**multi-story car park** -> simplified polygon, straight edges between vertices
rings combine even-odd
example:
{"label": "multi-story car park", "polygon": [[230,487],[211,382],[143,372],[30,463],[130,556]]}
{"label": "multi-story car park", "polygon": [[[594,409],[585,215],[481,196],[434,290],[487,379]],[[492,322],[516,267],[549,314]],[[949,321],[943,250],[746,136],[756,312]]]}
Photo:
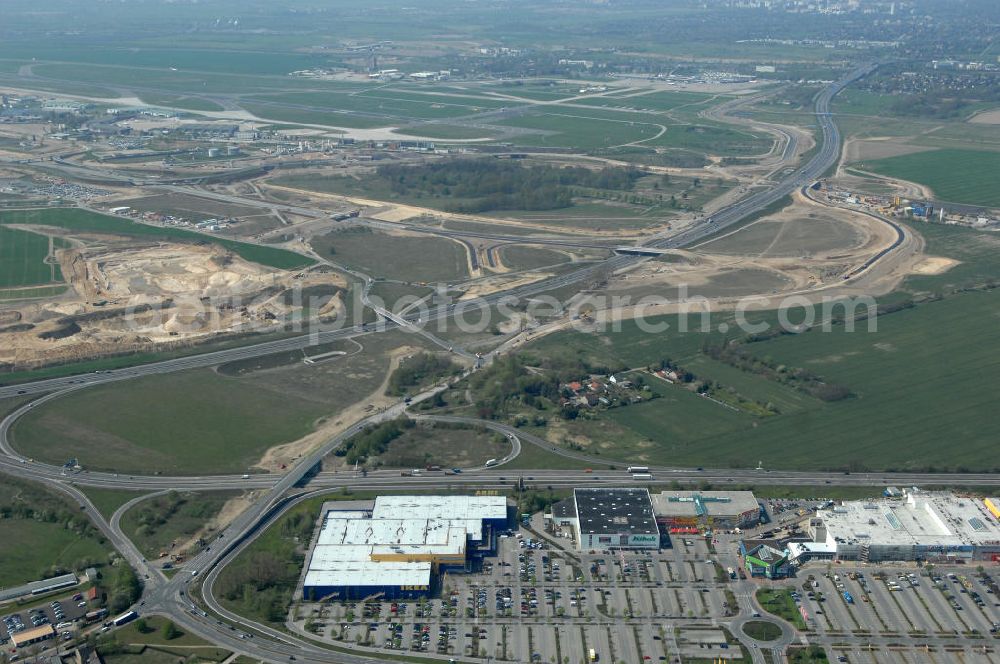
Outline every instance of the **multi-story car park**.
{"label": "multi-story car park", "polygon": [[653,510],[657,521],[667,532],[682,533],[692,533],[707,528],[731,529],[738,528],[747,528],[758,524],[761,519],[761,506],[751,491],[665,491],[652,496]]}
{"label": "multi-story car park", "polygon": [[1000,523],[982,499],[965,497],[950,493],[908,490],[901,500],[887,499],[846,502],[817,511],[816,517],[809,520],[809,532],[813,541],[812,546],[800,547],[843,560],[856,560],[865,562],[922,560],[939,562],[976,560],[1000,562]]}
{"label": "multi-story car park", "polygon": [[553,506],[550,517],[556,525],[572,528],[576,536],[577,546],[581,550],[620,548],[635,549],[658,549],[660,545],[660,531],[653,513],[652,504],[648,490],[644,488],[577,488],[572,498]]}
{"label": "multi-story car park", "polygon": [[507,528],[509,507],[503,496],[381,496],[369,505],[326,503],[322,509],[323,521],[310,553],[303,580],[302,597],[311,600],[325,598],[360,598],[378,595],[389,598],[421,596],[431,591],[436,575],[445,570],[454,572],[470,570],[480,558],[495,551],[497,532]]}

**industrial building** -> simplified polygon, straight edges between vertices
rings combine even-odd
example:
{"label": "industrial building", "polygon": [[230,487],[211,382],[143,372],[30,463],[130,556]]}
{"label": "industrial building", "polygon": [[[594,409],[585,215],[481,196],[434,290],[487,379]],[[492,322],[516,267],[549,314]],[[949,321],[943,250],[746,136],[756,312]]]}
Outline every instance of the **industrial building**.
{"label": "industrial building", "polygon": [[328,598],[355,599],[377,596],[388,598],[413,597],[430,593],[440,571],[466,571],[472,569],[477,559],[495,552],[497,532],[507,528],[510,512],[504,496],[383,496],[368,504],[326,503],[323,508],[321,524],[305,568],[302,593],[305,600],[319,600]]}
{"label": "industrial building", "polygon": [[624,488],[590,489],[577,488],[574,492],[571,506],[568,500],[553,507],[552,519],[559,525],[572,527],[576,534],[578,547],[582,550],[619,548],[642,549],[657,549],[660,545],[660,532],[655,520],[648,490],[644,488]]}
{"label": "industrial building", "polygon": [[708,528],[730,529],[752,527],[761,521],[761,507],[753,493],[749,491],[665,491],[652,496],[653,510],[657,521],[668,533],[695,533]]}
{"label": "industrial building", "polygon": [[924,560],[928,561],[971,560],[1000,561],[1000,523],[994,511],[998,504],[992,499],[985,500],[948,493],[914,490],[904,491],[902,499],[887,499],[847,502],[819,510],[809,523],[809,533],[813,542],[800,548],[803,554],[811,553],[840,560],[856,560],[868,562]]}

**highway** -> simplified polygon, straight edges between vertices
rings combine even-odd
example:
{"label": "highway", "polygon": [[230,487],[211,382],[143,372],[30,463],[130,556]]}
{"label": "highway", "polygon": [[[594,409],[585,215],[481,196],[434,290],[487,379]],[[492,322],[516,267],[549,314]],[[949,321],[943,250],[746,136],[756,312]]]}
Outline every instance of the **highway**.
{"label": "highway", "polygon": [[[607,461],[559,447],[502,423],[463,418],[424,418],[481,425],[507,435],[512,450],[496,468],[469,468],[458,474],[429,473],[404,478],[388,471],[311,474],[325,457],[366,426],[407,414],[402,402],[358,421],[324,443],[283,474],[256,474],[248,476],[166,477],[123,476],[113,473],[73,472],[22,457],[10,445],[9,432],[18,419],[40,404],[94,385],[218,364],[413,325],[413,317],[386,316],[385,324],[324,331],[107,372],[43,380],[0,388],[0,397],[47,394],[15,410],[0,423],[0,472],[44,483],[72,497],[146,582],[143,595],[135,610],[168,616],[183,629],[225,648],[265,661],[335,662],[370,664],[383,658],[325,648],[228,613],[216,600],[211,591],[220,571],[271,522],[292,505],[312,495],[311,491],[339,487],[359,489],[503,488],[521,480],[530,486],[574,487],[639,483],[623,470],[607,468]],[[258,490],[259,498],[170,580],[145,559],[121,531],[120,521],[127,504],[106,521],[77,487],[81,486],[140,490],[154,492],[178,489],[204,490],[237,488]],[[704,219],[701,223],[673,237],[654,239],[648,246],[667,248],[687,246],[749,217],[820,176],[837,161],[841,138],[829,115],[829,102],[842,88],[873,70],[867,65],[823,90],[816,98],[816,116],[822,131],[822,144],[815,157],[770,189],[758,192]],[[999,486],[1000,476],[988,474],[840,473],[653,467],[650,482],[768,484],[812,486],[834,485],[925,484]],[[483,298],[485,304],[509,297],[524,297],[583,281],[600,270],[616,270],[644,259],[633,256],[615,256],[603,262],[537,283]],[[574,470],[514,470],[505,467],[527,443],[593,467]],[[431,320],[453,315],[454,305],[431,310]],[[201,582],[203,604],[216,615],[210,615],[191,599]],[[442,385],[414,397],[414,403],[431,397]],[[300,488],[308,482],[310,493]]]}

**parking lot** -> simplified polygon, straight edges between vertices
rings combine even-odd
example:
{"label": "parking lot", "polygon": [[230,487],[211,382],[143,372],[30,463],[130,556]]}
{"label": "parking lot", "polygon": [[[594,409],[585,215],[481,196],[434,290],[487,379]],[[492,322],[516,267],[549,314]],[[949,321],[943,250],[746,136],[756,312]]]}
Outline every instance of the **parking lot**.
{"label": "parking lot", "polygon": [[[486,560],[480,573],[442,575],[440,597],[425,600],[308,604],[300,610],[302,627],[325,638],[399,652],[485,657],[519,661],[589,661],[592,653],[600,661],[665,661],[675,652],[698,652],[700,656],[739,657],[741,652],[733,637],[712,622],[731,613],[724,587],[728,578],[711,559],[706,542],[701,538],[677,539],[672,548],[648,552],[575,551],[569,541],[555,540],[567,549],[558,549],[523,530],[518,536],[501,538],[497,557]],[[678,637],[673,626],[688,628],[687,637]],[[713,628],[710,636],[700,630]]]}
{"label": "parking lot", "polygon": [[[512,661],[675,661],[678,656],[684,659],[737,659],[748,654],[725,625],[738,612],[737,601],[749,606],[753,584],[735,593],[726,565],[735,565],[735,536],[720,533],[717,541],[693,535],[673,535],[669,546],[658,551],[577,551],[567,538],[539,538],[535,531],[522,529],[516,536],[500,538],[497,557],[487,559],[478,573],[442,575],[438,597],[417,600],[305,604],[297,610],[297,627],[333,641],[398,653],[491,658]],[[955,568],[918,567],[913,564],[841,564],[818,562],[805,565],[794,579],[757,584],[791,588],[808,621],[802,640],[825,647],[833,660],[860,662],[1000,662],[993,644],[1000,635],[1000,570],[991,566],[980,571],[974,566]],[[789,515],[802,508],[795,504],[783,511]]]}
{"label": "parking lot", "polygon": [[71,596],[64,597],[44,603],[32,609],[4,614],[0,627],[0,643],[6,644],[14,634],[48,624],[52,624],[63,639],[70,640],[75,632],[77,625],[88,611],[87,604],[80,593],[76,593]]}
{"label": "parking lot", "polygon": [[886,567],[880,566],[848,567],[837,565],[836,569],[823,571],[815,567],[807,567],[797,580],[803,582],[799,590],[804,608],[809,615],[811,626],[820,632],[952,637],[959,636],[987,639],[995,637],[1000,625],[1000,600],[997,596],[996,570],[984,570],[980,575],[974,568],[955,571],[933,569],[929,571],[910,567]]}

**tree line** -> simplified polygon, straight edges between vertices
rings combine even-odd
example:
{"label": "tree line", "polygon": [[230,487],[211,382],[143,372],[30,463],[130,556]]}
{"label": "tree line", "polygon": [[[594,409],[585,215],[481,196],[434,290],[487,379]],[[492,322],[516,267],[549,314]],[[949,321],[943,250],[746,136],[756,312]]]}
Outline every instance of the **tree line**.
{"label": "tree line", "polygon": [[854,396],[847,386],[826,381],[820,376],[806,369],[780,364],[768,358],[761,358],[754,355],[747,349],[734,342],[719,344],[706,343],[701,351],[711,358],[752,374],[758,375],[768,380],[787,385],[822,401],[829,402],[840,401]]}
{"label": "tree line", "polygon": [[633,168],[606,168],[598,170],[570,166],[564,167],[545,165],[525,166],[517,162],[492,159],[463,159],[444,161],[417,166],[390,164],[379,166],[375,173],[393,193],[401,196],[449,198],[453,200],[445,206],[451,212],[474,213],[498,210],[527,210],[538,211],[564,208],[572,205],[573,187],[624,191],[631,190],[637,180],[642,177],[642,172]]}

